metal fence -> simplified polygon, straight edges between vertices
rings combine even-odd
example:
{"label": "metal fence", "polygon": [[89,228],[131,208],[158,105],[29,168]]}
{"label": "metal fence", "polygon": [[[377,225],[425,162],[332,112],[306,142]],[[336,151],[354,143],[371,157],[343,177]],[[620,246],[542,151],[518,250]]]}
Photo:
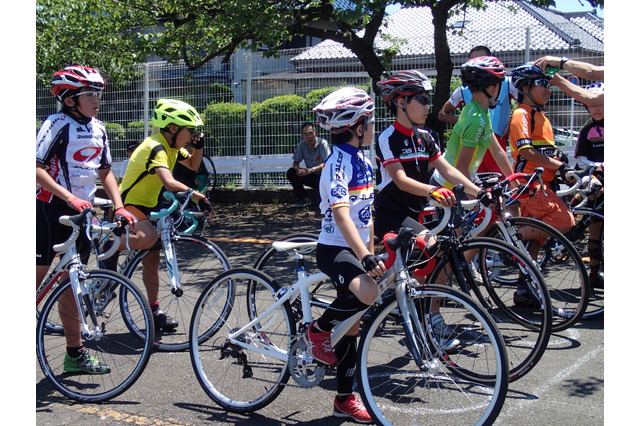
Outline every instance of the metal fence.
{"label": "metal fence", "polygon": [[[334,88],[346,85],[356,85],[370,91],[370,80],[361,67],[354,67],[352,59],[326,61],[313,72],[295,68],[293,58],[301,53],[303,49],[281,51],[279,58],[266,58],[259,52],[238,51],[227,64],[216,59],[194,72],[189,72],[184,65],[161,62],[146,63],[136,67],[139,76],[135,80],[122,85],[107,84],[98,118],[105,123],[110,139],[114,161],[123,161],[128,143],[142,141],[150,133],[149,114],[158,98],[173,97],[190,103],[200,112],[205,122],[206,144],[204,153],[214,158],[218,175],[218,185],[251,187],[287,185],[285,173],[292,161],[291,155],[300,139],[300,125],[306,121],[316,121],[312,109],[322,97]],[[558,141],[571,144],[572,136],[588,118],[587,110],[554,87],[552,99],[546,109],[550,119],[557,131]],[[528,58],[532,60],[547,53],[600,64],[604,64],[604,52],[573,49],[564,51],[542,52],[494,52],[509,69],[522,63]],[[36,123],[38,127],[49,114],[56,112],[58,107],[47,85],[37,81]],[[416,68],[435,78],[433,66],[433,57],[394,62],[393,70]],[[393,121],[381,103],[377,101],[376,120],[376,132],[380,132]],[[451,90],[460,82],[455,77]],[[329,138],[318,128],[321,137]]]}

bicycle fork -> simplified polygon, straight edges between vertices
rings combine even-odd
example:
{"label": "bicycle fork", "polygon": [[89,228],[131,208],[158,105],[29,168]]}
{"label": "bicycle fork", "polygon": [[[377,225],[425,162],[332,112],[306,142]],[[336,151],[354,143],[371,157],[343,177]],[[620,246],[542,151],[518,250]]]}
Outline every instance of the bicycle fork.
{"label": "bicycle fork", "polygon": [[[163,223],[161,235],[161,239],[170,280],[171,292],[174,296],[173,303],[177,302],[177,298],[183,296],[183,291],[180,279],[180,275],[177,262],[177,258],[175,253],[175,249],[172,240],[172,226],[167,226]],[[163,222],[165,218],[162,218]]]}
{"label": "bicycle fork", "polygon": [[[83,338],[89,340],[100,340],[104,334],[104,330],[100,329],[95,311],[88,291],[85,285],[79,281],[86,279],[86,272],[77,264],[72,264],[69,269],[69,276],[77,311],[79,315],[81,324],[81,333]],[[93,325],[93,330],[87,322],[87,313],[90,318]]]}
{"label": "bicycle fork", "polygon": [[[402,327],[404,328],[408,348],[418,368],[424,372],[431,373],[440,369],[440,364],[436,357],[432,357],[424,330],[420,327],[414,328],[413,324],[419,324],[418,313],[414,303],[409,303],[408,298],[409,293],[407,290],[407,280],[401,279],[397,284],[395,290],[395,294],[399,309]],[[425,352],[420,350],[420,348],[425,348],[428,359],[424,357]]]}

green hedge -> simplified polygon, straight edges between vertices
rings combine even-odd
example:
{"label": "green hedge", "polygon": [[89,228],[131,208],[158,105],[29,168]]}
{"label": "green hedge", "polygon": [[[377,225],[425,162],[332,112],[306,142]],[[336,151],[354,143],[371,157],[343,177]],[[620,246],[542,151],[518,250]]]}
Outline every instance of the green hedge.
{"label": "green hedge", "polygon": [[[301,137],[301,124],[307,121],[315,122],[316,117],[312,110],[323,98],[343,85],[320,89],[309,92],[304,98],[297,95],[278,96],[251,104],[252,135],[252,154],[285,154],[292,153]],[[204,123],[204,131],[207,135],[205,150],[205,155],[222,156],[239,156],[245,154],[246,124],[247,107],[243,104],[232,102],[219,102],[218,99],[232,99],[232,92],[228,87],[214,82],[209,88],[214,95],[218,91],[226,93],[212,101],[200,112]],[[126,140],[142,140],[144,121],[128,123],[126,134]],[[356,86],[366,91],[370,89],[366,86]]]}

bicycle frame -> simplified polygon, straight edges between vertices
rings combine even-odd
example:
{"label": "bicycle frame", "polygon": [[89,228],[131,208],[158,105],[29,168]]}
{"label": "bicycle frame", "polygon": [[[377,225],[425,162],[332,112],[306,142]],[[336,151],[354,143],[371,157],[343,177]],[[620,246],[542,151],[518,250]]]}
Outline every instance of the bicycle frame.
{"label": "bicycle frame", "polygon": [[[168,208],[150,214],[149,219],[156,222],[155,228],[159,235],[165,257],[171,287],[171,291],[176,297],[180,297],[183,293],[178,262],[174,249],[173,242],[174,233],[181,235],[189,235],[193,233],[198,226],[198,220],[194,214],[185,209],[190,200],[190,195],[194,190],[189,190],[179,194],[180,198],[185,197],[185,201],[181,203],[176,196],[171,192],[164,192],[163,197],[172,203]],[[192,224],[187,230],[180,232],[175,231],[174,221],[171,214],[179,208],[182,215],[192,220]],[[122,265],[119,271],[125,271],[129,264],[140,250],[133,250],[129,254]]]}
{"label": "bicycle frame", "polygon": [[[312,323],[312,318],[309,288],[330,278],[324,273],[320,272],[308,276],[303,268],[298,268],[298,281],[293,286],[281,289],[277,297],[277,301],[264,312],[239,329],[232,332],[227,337],[231,343],[247,350],[254,351],[284,361],[289,360],[289,353],[281,350],[276,349],[265,343],[260,347],[245,342],[237,338],[270,316],[270,314],[285,303],[294,301],[299,295],[302,303],[303,321],[307,324]],[[388,259],[387,272],[377,281],[378,293],[379,298],[391,284],[396,283],[395,293],[407,335],[411,337],[411,348],[412,354],[419,368],[429,368],[422,361],[422,357],[417,348],[414,331],[411,325],[410,316],[417,322],[417,312],[409,307],[407,284],[415,281],[410,275],[406,267],[405,252],[407,252],[410,241],[406,241],[396,250],[401,253]],[[371,307],[369,307],[356,313],[336,326],[331,335],[331,343],[334,347]],[[420,330],[420,338],[427,340]],[[265,324],[276,319],[271,317]]]}
{"label": "bicycle frame", "polygon": [[[89,293],[86,287],[80,284],[80,278],[84,271],[85,267],[82,262],[75,243],[80,233],[80,225],[71,220],[69,216],[63,216],[58,219],[62,224],[73,227],[73,231],[68,240],[53,247],[56,252],[63,253],[58,263],[48,275],[39,288],[36,295],[36,307],[40,304],[67,270],[76,306],[78,313],[83,312],[81,298],[84,300],[87,312],[93,323],[93,330],[88,323],[85,315],[80,315],[82,337],[89,340],[99,339],[102,335],[98,325],[95,311],[89,297]],[[82,213],[89,224],[87,228],[87,233],[108,234],[112,232],[116,225],[102,226],[90,223],[88,216],[96,216],[93,210],[87,209]],[[104,253],[98,254],[97,259],[101,261],[111,256],[115,251],[119,243],[120,237],[114,234],[114,243],[111,249]]]}

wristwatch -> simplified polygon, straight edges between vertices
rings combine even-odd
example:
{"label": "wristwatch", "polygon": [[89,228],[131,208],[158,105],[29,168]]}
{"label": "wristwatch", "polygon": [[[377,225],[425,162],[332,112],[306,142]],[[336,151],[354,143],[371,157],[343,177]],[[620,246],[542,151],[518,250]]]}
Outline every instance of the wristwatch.
{"label": "wristwatch", "polygon": [[565,63],[569,60],[570,60],[570,58],[564,57],[561,58],[561,59],[559,68],[561,69],[565,69],[563,68]]}

